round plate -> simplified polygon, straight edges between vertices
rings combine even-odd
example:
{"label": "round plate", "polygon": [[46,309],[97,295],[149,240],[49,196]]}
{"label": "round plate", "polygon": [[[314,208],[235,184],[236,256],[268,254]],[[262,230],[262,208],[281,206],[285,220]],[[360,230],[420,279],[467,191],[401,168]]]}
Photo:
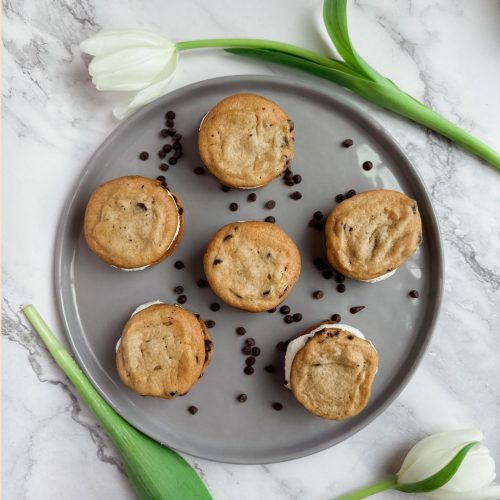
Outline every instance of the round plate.
{"label": "round plate", "polygon": [[[436,219],[421,180],[394,140],[379,125],[343,98],[336,96],[334,85],[329,94],[309,84],[289,83],[280,78],[265,76],[240,76],[213,79],[181,88],[157,100],[118,126],[91,158],[63,214],[56,243],[56,286],[60,310],[76,359],[105,399],[128,421],[149,436],[177,450],[208,459],[241,464],[269,463],[296,458],[322,450],[348,437],[374,419],[394,399],[408,381],[429,342],[441,300],[443,272],[442,253]],[[169,259],[142,272],[124,272],[103,263],[87,248],[82,231],[84,211],[90,195],[103,181],[125,175],[142,175],[154,177],[160,174],[157,153],[166,141],[159,136],[166,110],[176,110],[175,128],[183,135],[184,157],[165,174],[169,184],[184,202],[186,229],[181,245]],[[322,233],[307,226],[315,210],[328,214],[335,205],[334,196],[353,188],[358,192],[376,188],[398,189],[418,201],[424,228],[424,241],[419,250],[394,276],[376,285],[346,280],[346,293],[337,293],[335,280],[325,280],[313,265],[313,258],[325,255]],[[257,202],[247,202],[248,191],[223,191],[213,175],[195,175],[192,168],[201,164],[197,150],[197,129],[204,114],[223,97],[240,92],[252,92],[268,97],[283,107],[295,123],[296,149],[292,170],[302,176],[301,184],[289,188],[279,179],[257,191]],[[120,382],[114,365],[115,346],[125,322],[138,304],[157,299],[170,303],[177,301],[173,288],[182,285],[188,298],[185,308],[217,323],[211,331],[216,351],[211,365],[189,394],[171,401],[138,396]],[[209,305],[218,299],[209,288],[199,289],[195,283],[203,277],[202,258],[207,243],[218,227],[236,220],[262,220],[269,215],[295,240],[302,254],[302,275],[285,303],[304,316],[300,323],[285,324],[280,312],[255,314],[237,310],[223,304],[219,312],[211,312]],[[284,354],[274,348],[278,342],[296,337],[305,328],[330,317],[334,313],[342,314],[342,321],[362,330],[379,351],[379,369],[368,406],[359,416],[343,421],[325,421],[305,411],[283,385]],[[246,338],[234,334],[237,326],[243,326],[261,349],[252,377],[243,374],[244,358],[240,350]],[[374,162],[373,170],[366,172],[360,167],[365,159]],[[349,314],[349,307],[362,305],[367,307],[356,315]],[[294,202],[288,195],[298,189],[304,197]],[[411,289],[419,290],[421,298],[416,301],[407,295]],[[310,295],[320,288],[326,296],[316,301]],[[276,199],[276,209],[264,209],[265,201]],[[138,160],[141,150],[151,153],[148,162]],[[246,403],[237,403],[236,396],[241,393],[249,395]],[[346,137],[355,140],[351,148],[340,146]],[[273,375],[263,369],[272,362],[278,369]],[[193,404],[200,409],[193,417],[186,409]],[[227,209],[231,201],[239,204],[238,213]],[[183,270],[173,268],[178,258],[186,264]],[[273,401],[284,405],[280,413],[272,408]]]}

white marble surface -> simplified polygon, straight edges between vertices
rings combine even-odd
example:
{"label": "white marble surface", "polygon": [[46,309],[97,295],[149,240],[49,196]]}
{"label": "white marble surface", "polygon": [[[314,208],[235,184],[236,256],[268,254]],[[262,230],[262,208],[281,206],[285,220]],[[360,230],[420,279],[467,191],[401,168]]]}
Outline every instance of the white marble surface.
{"label": "white marble surface", "polygon": [[[280,0],[248,2],[223,0],[174,2],[125,0],[4,0],[4,98],[3,271],[4,293],[3,340],[3,406],[4,494],[6,499],[133,499],[115,450],[20,315],[20,306],[33,301],[53,328],[62,336],[52,286],[52,262],[56,227],[64,202],[89,156],[115,126],[109,96],[98,94],[90,84],[78,42],[100,29],[138,27],[156,30],[177,41],[205,37],[248,36],[279,39],[321,50],[330,50],[317,30],[319,0]],[[442,312],[431,346],[415,377],[394,404],[372,424],[346,442],[309,458],[267,466],[233,466],[189,458],[218,499],[326,499],[393,472],[407,448],[426,433],[464,426],[477,426],[484,431],[487,444],[500,464],[500,371],[498,357],[500,350],[500,173],[442,140],[397,117],[356,99],[397,138],[425,180],[441,225],[446,261],[446,288]],[[500,150],[500,86],[499,2],[490,0],[405,0],[389,2],[359,0],[350,5],[350,22],[353,38],[361,53],[378,69],[437,110]],[[240,59],[218,51],[183,54],[172,88],[219,75],[253,73],[295,74],[279,67]],[[383,493],[379,498],[398,498],[399,493]]]}

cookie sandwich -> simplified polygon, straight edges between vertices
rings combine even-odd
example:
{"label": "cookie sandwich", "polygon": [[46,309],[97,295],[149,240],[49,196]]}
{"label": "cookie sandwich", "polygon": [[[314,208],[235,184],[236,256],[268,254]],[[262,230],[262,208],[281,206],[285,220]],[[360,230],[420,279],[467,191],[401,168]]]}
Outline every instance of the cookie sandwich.
{"label": "cookie sandwich", "polygon": [[179,198],[160,181],[140,176],[127,176],[108,181],[97,188],[91,196],[86,208],[84,223],[84,235],[90,249],[103,261],[115,267],[128,271],[141,270],[160,262],[171,254],[181,241],[184,229],[183,207]]}
{"label": "cookie sandwich", "polygon": [[376,282],[388,278],[415,252],[422,240],[422,224],[416,201],[400,192],[389,190],[373,190],[358,194],[338,204],[329,215],[325,227],[325,235],[327,258],[333,268],[346,276],[359,281]]}
{"label": "cookie sandwich", "polygon": [[372,343],[368,341],[360,331],[348,325],[327,321],[309,329],[288,344],[285,360],[285,386],[292,390],[293,395],[302,406],[315,415],[330,420],[342,420],[356,415],[362,411],[368,403],[372,385],[378,366],[378,355]]}
{"label": "cookie sandwich", "polygon": [[138,307],[125,325],[116,349],[116,365],[119,376],[123,383],[139,395],[159,397],[169,399],[185,395],[198,380],[210,362],[213,354],[213,344],[204,322],[193,314],[179,306],[153,301]]}
{"label": "cookie sandwich", "polygon": [[257,221],[231,223],[218,230],[212,238],[204,255],[204,269],[207,280],[215,294],[231,306],[251,312],[260,312],[272,309],[286,299],[300,275],[301,261],[299,250],[291,238],[275,224]]}
{"label": "cookie sandwich", "polygon": [[293,160],[294,152],[294,126],[285,111],[271,100],[254,94],[236,94],[222,100],[203,118],[199,131],[198,144],[200,156],[207,169],[224,185],[235,188],[248,189],[264,186],[283,173]]}

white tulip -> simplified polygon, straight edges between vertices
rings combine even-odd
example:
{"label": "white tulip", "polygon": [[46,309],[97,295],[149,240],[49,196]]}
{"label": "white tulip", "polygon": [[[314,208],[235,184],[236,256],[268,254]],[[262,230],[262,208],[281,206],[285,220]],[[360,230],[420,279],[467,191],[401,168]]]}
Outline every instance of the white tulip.
{"label": "white tulip", "polygon": [[[461,449],[469,443],[482,440],[482,433],[477,429],[445,432],[432,435],[419,442],[410,450],[397,474],[397,481],[399,485],[414,483],[428,478],[446,466]],[[478,443],[467,454],[454,476],[444,485],[440,488],[423,494],[428,498],[440,500],[500,500],[500,485],[493,483],[495,476],[495,464],[486,447]]]}
{"label": "white tulip", "polygon": [[178,58],[178,53],[174,43],[154,33],[140,30],[118,30],[99,33],[84,41],[79,45],[82,51],[94,56],[88,68],[92,81],[98,90],[117,91],[133,91],[138,93],[125,105],[114,109],[114,115],[119,119],[127,117],[141,107],[165,94],[176,69]]}

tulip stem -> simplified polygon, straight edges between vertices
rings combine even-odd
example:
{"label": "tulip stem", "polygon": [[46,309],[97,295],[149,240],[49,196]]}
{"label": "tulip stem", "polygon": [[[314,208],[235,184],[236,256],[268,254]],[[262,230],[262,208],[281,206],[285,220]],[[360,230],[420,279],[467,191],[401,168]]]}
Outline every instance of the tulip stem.
{"label": "tulip stem", "polygon": [[360,500],[371,496],[383,491],[394,488],[397,484],[397,480],[396,476],[392,476],[392,477],[379,481],[373,484],[353,492],[338,497],[334,500]]}

